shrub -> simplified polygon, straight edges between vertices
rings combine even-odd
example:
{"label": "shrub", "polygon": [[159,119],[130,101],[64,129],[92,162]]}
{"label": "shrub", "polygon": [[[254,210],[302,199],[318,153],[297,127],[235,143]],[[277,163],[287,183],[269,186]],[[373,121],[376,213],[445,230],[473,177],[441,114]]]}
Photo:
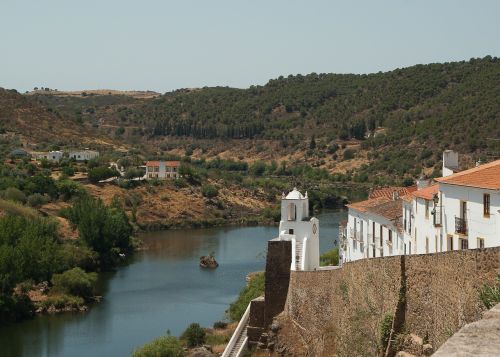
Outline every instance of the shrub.
{"label": "shrub", "polygon": [[223,329],[227,327],[228,323],[224,321],[217,321],[213,324],[213,328],[216,329]]}
{"label": "shrub", "polygon": [[56,186],[60,194],[64,200],[68,200],[73,197],[77,197],[82,195],[86,192],[85,191],[84,187],[80,184],[72,180],[67,179],[56,182]]}
{"label": "shrub", "polygon": [[190,347],[194,347],[199,346],[205,343],[205,339],[206,335],[205,331],[202,329],[198,323],[193,323],[188,326],[188,328],[182,333],[181,338],[181,340],[185,340],[189,348]]}
{"label": "shrub", "polygon": [[85,298],[93,297],[94,286],[97,279],[97,273],[87,273],[80,268],[76,267],[59,274],[54,274],[52,278],[53,290],[59,292],[79,296]]}
{"label": "shrub", "polygon": [[323,266],[334,265],[338,265],[339,261],[339,250],[338,248],[334,248],[324,253],[320,256],[320,265]]}
{"label": "shrub", "polygon": [[173,182],[174,186],[178,188],[182,188],[187,187],[187,183],[185,179],[181,178],[177,178],[173,180]]}
{"label": "shrub", "polygon": [[27,204],[32,207],[39,207],[47,203],[49,198],[39,193],[35,193],[27,197]]}
{"label": "shrub", "polygon": [[222,345],[228,343],[230,338],[228,336],[221,334],[211,334],[206,336],[206,344],[213,346],[220,345]]}
{"label": "shrub", "polygon": [[67,176],[73,176],[75,173],[75,169],[71,166],[66,166],[62,167],[62,173]]}
{"label": "shrub", "polygon": [[240,292],[239,296],[236,301],[231,304],[228,311],[230,319],[233,321],[239,321],[243,315],[250,301],[264,294],[265,280],[264,272],[260,272],[253,275],[250,279],[247,286]]}
{"label": "shrub", "polygon": [[345,160],[349,160],[354,158],[355,152],[354,150],[350,149],[346,149],[343,154],[343,159]]}
{"label": "shrub", "polygon": [[115,176],[119,176],[119,175],[116,171],[116,170],[101,166],[102,167],[96,167],[88,170],[88,178],[90,182],[95,183],[99,182],[100,180],[104,180]]}
{"label": "shrub", "polygon": [[385,350],[389,341],[390,336],[392,328],[393,320],[393,315],[389,313],[386,313],[380,323],[380,343],[383,349]]}
{"label": "shrub", "polygon": [[67,307],[77,308],[84,305],[84,300],[82,297],[69,295],[65,294],[59,294],[55,295],[51,295],[45,300],[38,303],[38,307],[42,308],[43,310],[47,310],[52,306],[57,309],[61,309]]}
{"label": "shrub", "polygon": [[144,176],[145,172],[140,168],[131,167],[127,169],[125,173],[125,178],[130,179]]}
{"label": "shrub", "polygon": [[480,292],[480,299],[485,307],[488,309],[492,308],[495,305],[500,302],[500,275],[496,275],[496,281],[495,285],[492,286],[488,285],[484,285]]}
{"label": "shrub", "polygon": [[178,339],[173,336],[163,336],[152,341],[135,350],[132,355],[132,357],[180,357],[184,356],[184,351]]}
{"label": "shrub", "polygon": [[24,203],[26,202],[26,197],[24,193],[20,190],[14,187],[10,187],[5,190],[5,191],[3,195],[5,199],[17,202]]}
{"label": "shrub", "polygon": [[201,189],[202,193],[203,196],[207,198],[213,198],[217,196],[218,194],[218,190],[215,186],[208,184],[204,184]]}

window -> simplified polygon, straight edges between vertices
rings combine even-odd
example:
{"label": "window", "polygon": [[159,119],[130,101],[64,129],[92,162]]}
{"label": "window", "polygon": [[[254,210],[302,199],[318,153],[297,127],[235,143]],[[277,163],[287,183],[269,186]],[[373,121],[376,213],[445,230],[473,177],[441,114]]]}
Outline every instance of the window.
{"label": "window", "polygon": [[483,213],[484,217],[489,217],[490,215],[490,194],[483,194]]}
{"label": "window", "polygon": [[468,249],[468,240],[466,239],[459,239],[460,243],[460,249]]}
{"label": "window", "polygon": [[294,229],[289,229],[289,230],[288,234],[293,235],[294,233]]}
{"label": "window", "polygon": [[415,202],[415,213],[418,213],[418,200],[416,197]]}
{"label": "window", "polygon": [[425,218],[428,219],[429,217],[429,201],[427,200],[425,200]]}
{"label": "window", "polygon": [[296,219],[296,207],[294,203],[289,203],[288,212],[288,221],[295,221]]}
{"label": "window", "polygon": [[485,247],[484,239],[483,238],[479,238],[478,236],[477,241],[477,248],[482,249]]}
{"label": "window", "polygon": [[429,253],[429,239],[426,235],[425,251],[427,253]]}

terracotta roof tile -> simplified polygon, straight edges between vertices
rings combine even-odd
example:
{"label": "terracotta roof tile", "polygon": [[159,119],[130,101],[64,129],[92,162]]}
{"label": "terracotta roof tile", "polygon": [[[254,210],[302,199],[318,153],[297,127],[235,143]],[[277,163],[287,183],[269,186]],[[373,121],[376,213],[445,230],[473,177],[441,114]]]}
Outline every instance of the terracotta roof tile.
{"label": "terracotta roof tile", "polygon": [[437,182],[441,183],[488,189],[496,190],[500,190],[500,159],[492,162],[475,167],[449,176],[435,179]]}
{"label": "terracotta roof tile", "polygon": [[391,198],[382,196],[383,197],[379,197],[366,200],[349,204],[345,205],[348,207],[356,210],[360,212],[365,212],[370,208],[391,200]]}
{"label": "terracotta roof tile", "polygon": [[374,188],[370,193],[368,198],[385,197],[392,198],[393,192],[398,192],[399,196],[403,196],[410,193],[415,191],[418,188],[415,186],[411,186],[407,187],[390,187]]}
{"label": "terracotta roof tile", "polygon": [[411,194],[415,197],[422,198],[423,198],[427,200],[432,200],[435,194],[437,194],[439,190],[439,186],[436,184],[424,188],[416,191]]}
{"label": "terracotta roof tile", "polygon": [[[180,161],[165,161],[165,166],[168,167],[176,167],[180,166]],[[153,167],[159,167],[161,162],[162,161],[147,161],[146,164],[146,166]]]}

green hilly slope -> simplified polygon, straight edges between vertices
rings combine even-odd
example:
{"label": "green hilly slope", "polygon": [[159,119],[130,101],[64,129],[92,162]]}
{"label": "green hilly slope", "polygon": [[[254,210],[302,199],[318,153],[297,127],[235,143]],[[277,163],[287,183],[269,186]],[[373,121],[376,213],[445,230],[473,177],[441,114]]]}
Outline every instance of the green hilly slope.
{"label": "green hilly slope", "polygon": [[[500,60],[489,56],[484,58],[452,63],[418,65],[388,72],[363,75],[347,74],[315,74],[290,76],[271,80],[264,86],[253,86],[247,89],[221,87],[174,91],[153,99],[139,99],[120,96],[96,96],[77,98],[66,98],[47,95],[29,97],[38,103],[100,129],[105,134],[137,144],[160,143],[167,138],[171,144],[164,146],[165,151],[179,145],[190,152],[200,146],[210,151],[212,143],[225,143],[228,151],[232,148],[240,154],[240,158],[272,158],[277,160],[295,153],[304,153],[298,159],[329,170],[347,172],[350,178],[379,182],[377,178],[381,172],[392,181],[396,178],[412,177],[437,171],[442,149],[451,148],[468,155],[472,159],[490,160],[500,154]],[[240,144],[250,140],[259,150],[243,149]],[[344,164],[352,158],[359,159],[355,165]],[[267,156],[259,154],[266,151],[271,153]]]}

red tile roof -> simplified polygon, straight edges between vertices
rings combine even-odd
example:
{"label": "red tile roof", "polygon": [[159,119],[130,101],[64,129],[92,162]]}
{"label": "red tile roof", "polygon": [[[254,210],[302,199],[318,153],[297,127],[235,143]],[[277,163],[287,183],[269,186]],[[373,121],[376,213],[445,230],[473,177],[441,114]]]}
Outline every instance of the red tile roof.
{"label": "red tile roof", "polygon": [[439,183],[473,187],[496,190],[500,190],[500,159],[486,164],[445,177],[434,179]]}
{"label": "red tile roof", "polygon": [[370,198],[385,197],[392,198],[393,192],[397,192],[399,196],[403,196],[408,194],[417,190],[417,186],[410,186],[408,187],[389,187],[375,188],[370,192],[369,197]]}
{"label": "red tile roof", "polygon": [[367,212],[370,208],[389,201],[393,199],[383,196],[381,197],[377,197],[362,201],[349,204],[345,205],[348,207],[356,210],[360,212]]}
{"label": "red tile roof", "polygon": [[435,194],[437,194],[439,190],[439,186],[436,184],[429,186],[419,190],[413,192],[412,194],[414,197],[423,198],[427,200],[432,200]]}
{"label": "red tile roof", "polygon": [[[180,166],[180,161],[165,161],[165,166],[168,167],[176,167]],[[146,166],[151,167],[159,167],[161,161],[147,161],[146,164]]]}
{"label": "red tile roof", "polygon": [[399,230],[402,230],[401,218],[403,205],[402,207],[403,200],[399,199],[393,200],[392,198],[381,196],[383,197],[378,197],[359,202],[349,204],[346,206],[357,211],[364,213],[370,213],[387,219],[393,222],[394,226]]}

